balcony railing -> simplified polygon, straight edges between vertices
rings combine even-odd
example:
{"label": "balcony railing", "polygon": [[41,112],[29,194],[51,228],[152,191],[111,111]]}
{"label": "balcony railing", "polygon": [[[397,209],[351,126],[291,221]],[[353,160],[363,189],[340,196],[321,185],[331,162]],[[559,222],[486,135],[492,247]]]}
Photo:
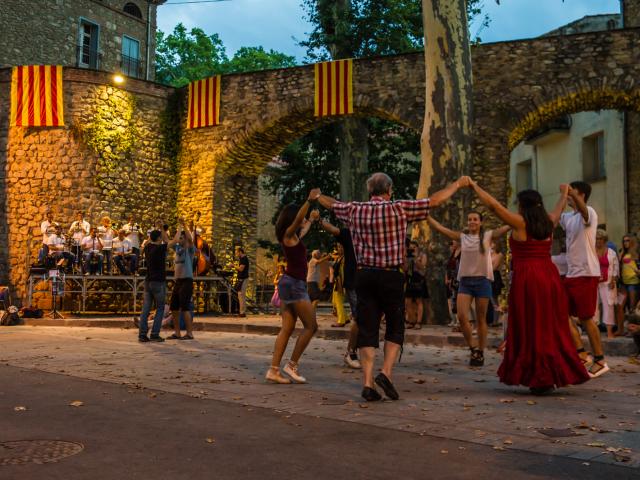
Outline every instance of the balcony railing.
{"label": "balcony railing", "polygon": [[142,70],[142,63],[139,58],[131,57],[124,55],[122,55],[121,65],[122,73],[128,76],[136,78],[141,78],[143,73]]}
{"label": "balcony railing", "polygon": [[83,68],[100,69],[100,63],[102,58],[102,54],[96,50],[90,48],[85,46],[79,45],[76,50],[77,66]]}

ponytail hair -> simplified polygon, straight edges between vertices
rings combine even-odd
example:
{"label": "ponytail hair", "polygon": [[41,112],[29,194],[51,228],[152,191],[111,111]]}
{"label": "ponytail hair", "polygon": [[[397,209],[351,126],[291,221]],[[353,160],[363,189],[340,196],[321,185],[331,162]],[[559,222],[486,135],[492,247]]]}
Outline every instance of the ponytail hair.
{"label": "ponytail hair", "polygon": [[[481,225],[479,231],[479,250],[482,255],[486,254],[486,249],[484,243],[484,229],[482,225]],[[481,223],[483,222],[483,215],[478,211],[472,210],[466,215],[476,214],[479,218]]]}
{"label": "ponytail hair", "polygon": [[538,191],[529,189],[519,192],[517,196],[520,212],[524,219],[526,224],[527,235],[536,240],[547,240],[552,234],[554,226],[544,206],[541,195]]}

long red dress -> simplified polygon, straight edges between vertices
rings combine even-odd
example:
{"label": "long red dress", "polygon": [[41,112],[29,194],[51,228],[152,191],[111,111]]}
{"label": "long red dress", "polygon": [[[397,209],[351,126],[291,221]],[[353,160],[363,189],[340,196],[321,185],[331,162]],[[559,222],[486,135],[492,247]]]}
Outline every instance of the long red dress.
{"label": "long red dress", "polygon": [[570,333],[568,307],[568,301],[558,272],[550,257],[551,240],[539,241],[528,239],[524,241],[516,241],[511,236],[509,240],[512,253],[512,277],[509,298],[507,337],[506,349],[503,361],[498,370],[500,381],[508,385],[521,385],[538,388],[579,384],[588,380],[589,376],[578,355]]}

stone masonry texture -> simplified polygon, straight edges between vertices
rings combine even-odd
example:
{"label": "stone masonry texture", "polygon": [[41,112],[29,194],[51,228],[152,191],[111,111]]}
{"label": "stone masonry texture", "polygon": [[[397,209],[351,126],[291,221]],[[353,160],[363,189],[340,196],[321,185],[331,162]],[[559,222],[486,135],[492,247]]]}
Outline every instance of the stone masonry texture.
{"label": "stone masonry texture", "polygon": [[[157,0],[149,3],[144,0],[3,0],[0,3],[0,30],[2,37],[0,44],[0,66],[36,64],[50,64],[68,66],[77,66],[80,20],[84,19],[98,25],[99,29],[99,37],[98,50],[102,55],[97,69],[115,72],[121,68],[122,43],[123,34],[140,42],[140,63],[142,71],[138,78],[144,78],[144,66],[146,59],[147,21],[147,8],[151,8],[151,52],[155,52],[155,40]],[[128,2],[138,6],[142,14],[142,19],[124,12],[123,8]],[[152,54],[150,71],[152,80],[154,59]]]}
{"label": "stone masonry texture", "polygon": [[[65,69],[66,128],[60,129],[7,129],[9,70],[0,71],[0,198],[6,207],[0,212],[0,277],[23,293],[28,264],[34,256],[39,237],[35,233],[48,204],[62,205],[58,217],[68,225],[76,208],[86,209],[93,224],[103,212],[116,216],[133,209],[146,221],[159,212],[191,217],[196,210],[202,211],[201,227],[222,261],[231,256],[233,244],[243,244],[253,261],[255,257],[258,176],[267,164],[289,143],[332,119],[319,120],[313,116],[313,66],[223,76],[220,127],[183,130],[176,167],[161,152],[162,131],[159,121],[173,89],[131,80],[123,90],[109,86],[108,74],[74,69]],[[503,202],[507,197],[510,147],[560,115],[587,110],[618,109],[640,112],[640,27],[628,29],[480,45],[473,49],[474,89],[474,135],[472,175]],[[354,105],[357,116],[376,116],[396,121],[419,132],[422,127],[425,95],[423,54],[412,54],[356,60],[354,64]],[[105,172],[95,152],[91,152],[78,133],[103,108],[114,111],[114,120],[125,118],[116,106],[134,100],[135,126],[138,137],[131,158],[123,158],[122,168]],[[629,186],[640,176],[640,163],[635,156],[629,156]],[[632,230],[640,227],[636,206],[629,218]],[[182,105],[183,123],[186,97]]]}

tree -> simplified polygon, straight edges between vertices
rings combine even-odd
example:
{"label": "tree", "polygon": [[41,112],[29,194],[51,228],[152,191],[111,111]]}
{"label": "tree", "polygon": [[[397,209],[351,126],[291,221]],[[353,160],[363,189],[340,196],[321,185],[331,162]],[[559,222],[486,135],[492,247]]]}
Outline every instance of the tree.
{"label": "tree", "polygon": [[[467,2],[463,0],[429,0],[423,2],[423,17],[425,37],[425,59],[426,95],[424,124],[421,140],[422,167],[417,197],[423,198],[440,189],[448,182],[468,171],[471,157],[472,89],[471,55],[467,19]],[[429,286],[435,318],[447,318],[446,295],[442,280],[448,254],[446,243],[441,241],[433,243],[429,274]],[[447,224],[459,225],[461,221],[460,206],[453,203],[439,210]],[[424,242],[428,237],[428,231],[425,224],[421,224],[416,236]]]}
{"label": "tree", "polygon": [[297,65],[296,58],[273,50],[265,51],[263,47],[258,47],[241,47],[228,62],[224,65],[224,72],[227,73],[257,71],[278,68],[292,67]]}
{"label": "tree", "polygon": [[222,41],[217,34],[207,35],[202,29],[193,28],[189,33],[181,23],[175,27],[174,32],[166,36],[162,31],[157,31],[156,78],[159,82],[178,87],[186,85],[192,81],[218,74],[242,72],[279,68],[291,67],[296,65],[296,58],[273,50],[265,51],[263,47],[242,47],[229,59]]}
{"label": "tree", "polygon": [[220,72],[227,59],[225,49],[221,40],[217,34],[207,35],[201,28],[193,28],[189,33],[182,23],[178,23],[172,34],[166,35],[161,31],[157,31],[156,66],[156,78],[159,82],[178,87],[184,86],[194,80],[208,77]]}

